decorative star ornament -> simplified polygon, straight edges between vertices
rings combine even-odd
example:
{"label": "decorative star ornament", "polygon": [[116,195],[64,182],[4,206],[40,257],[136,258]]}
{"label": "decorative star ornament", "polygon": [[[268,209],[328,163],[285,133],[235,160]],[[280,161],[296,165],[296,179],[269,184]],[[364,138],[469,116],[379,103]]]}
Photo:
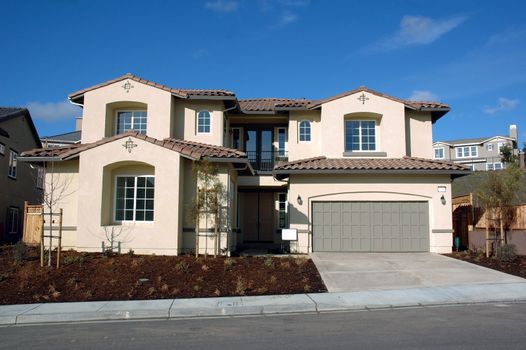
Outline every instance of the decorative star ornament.
{"label": "decorative star ornament", "polygon": [[361,104],[365,104],[365,101],[370,99],[367,97],[366,96],[363,91],[362,93],[357,99],[363,103]]}
{"label": "decorative star ornament", "polygon": [[128,152],[129,153],[131,153],[133,149],[139,145],[135,144],[133,140],[132,140],[130,136],[127,141],[122,145]]}
{"label": "decorative star ornament", "polygon": [[130,82],[128,79],[125,84],[121,87],[128,93],[129,93],[130,89],[134,88],[134,87]]}

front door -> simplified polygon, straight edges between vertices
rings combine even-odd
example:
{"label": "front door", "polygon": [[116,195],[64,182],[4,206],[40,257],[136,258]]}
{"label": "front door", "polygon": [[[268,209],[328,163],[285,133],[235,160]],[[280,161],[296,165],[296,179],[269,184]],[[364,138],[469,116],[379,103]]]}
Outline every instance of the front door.
{"label": "front door", "polygon": [[240,204],[243,206],[241,211],[241,229],[244,242],[273,242],[274,233],[275,229],[274,224],[274,192],[240,192]]}

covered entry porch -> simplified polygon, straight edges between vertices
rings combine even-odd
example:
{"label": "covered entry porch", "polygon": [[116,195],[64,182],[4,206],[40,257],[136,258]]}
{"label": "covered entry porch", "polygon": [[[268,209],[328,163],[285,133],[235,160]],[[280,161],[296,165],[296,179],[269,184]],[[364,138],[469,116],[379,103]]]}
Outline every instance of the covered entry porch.
{"label": "covered entry porch", "polygon": [[237,250],[242,251],[248,249],[256,249],[274,251],[286,248],[282,243],[281,236],[281,229],[287,227],[288,223],[288,217],[287,190],[283,188],[238,188],[238,238]]}

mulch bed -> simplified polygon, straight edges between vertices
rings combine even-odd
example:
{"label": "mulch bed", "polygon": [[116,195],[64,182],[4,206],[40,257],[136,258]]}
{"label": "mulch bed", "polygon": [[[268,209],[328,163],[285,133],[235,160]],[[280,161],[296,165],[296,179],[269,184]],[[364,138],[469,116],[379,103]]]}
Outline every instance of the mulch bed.
{"label": "mulch bed", "polygon": [[208,297],[247,295],[289,294],[311,292],[327,292],[313,261],[305,257],[223,257],[165,256],[143,255],[104,255],[100,253],[82,253],[71,251],[63,252],[60,268],[48,267],[40,268],[39,253],[37,249],[28,249],[25,258],[21,261],[17,261],[15,248],[11,246],[0,247],[0,304],[15,304],[49,302],[63,302],[109,300],[131,300]]}
{"label": "mulch bed", "polygon": [[451,254],[445,254],[447,256],[482,266],[514,275],[524,278],[526,278],[526,256],[518,256],[517,259],[512,262],[501,262],[494,257],[486,258],[485,255],[469,252],[455,252]]}

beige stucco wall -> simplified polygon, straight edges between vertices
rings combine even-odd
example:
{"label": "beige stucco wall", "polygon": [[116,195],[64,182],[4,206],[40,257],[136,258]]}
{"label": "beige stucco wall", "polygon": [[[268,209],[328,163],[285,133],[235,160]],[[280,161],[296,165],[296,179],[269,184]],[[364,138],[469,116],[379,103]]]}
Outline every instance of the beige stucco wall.
{"label": "beige stucco wall", "polygon": [[[311,252],[312,248],[310,233],[311,216],[311,207],[312,201],[320,200],[327,201],[333,200],[342,201],[425,201],[429,202],[430,228],[430,251],[439,253],[450,252],[452,244],[452,236],[451,189],[449,175],[380,175],[371,174],[367,175],[307,175],[291,175],[288,197],[289,201],[289,211],[290,227],[298,230],[298,242],[291,242],[291,250],[303,253]],[[446,193],[440,193],[436,187],[440,186],[446,186]],[[446,205],[442,204],[440,198],[443,194],[446,199]],[[297,201],[298,196],[301,196],[303,202],[300,206]]]}
{"label": "beige stucco wall", "polygon": [[[54,203],[52,209],[45,205],[45,212],[50,212],[59,213],[61,208],[63,212],[62,233],[62,240],[61,244],[63,250],[71,249],[75,249],[77,244],[77,229],[78,207],[79,171],[79,163],[77,159],[68,161],[47,163],[45,186],[49,197],[53,187]],[[45,235],[49,235],[49,217],[45,217],[46,222],[44,228]],[[57,226],[58,228],[58,221],[53,227],[53,235],[58,235]],[[58,245],[58,240],[54,238],[53,243],[54,248]],[[59,220],[56,215],[53,220]],[[48,239],[45,240],[47,245]]]}
{"label": "beige stucco wall", "polygon": [[169,134],[172,129],[172,120],[171,116],[172,96],[169,92],[153,87],[131,80],[128,81],[134,86],[128,92],[121,87],[126,83],[126,79],[100,88],[89,91],[84,94],[84,100],[82,134],[82,143],[86,143],[93,142],[114,134],[115,121],[115,108],[111,107],[107,109],[107,105],[117,103],[118,109],[136,108],[138,103],[147,105],[147,132],[148,136],[160,139],[172,136]]}
{"label": "beige stucco wall", "polygon": [[[290,115],[288,133],[288,151],[289,161],[319,156],[323,154],[322,149],[324,133],[322,129],[322,125],[329,125],[325,122],[325,118],[322,122],[319,109],[314,111],[291,111]],[[311,141],[305,142],[306,141],[299,142],[299,125],[302,120],[307,120],[311,122]],[[333,127],[332,129],[337,129]]]}
{"label": "beige stucco wall", "polygon": [[357,99],[361,94],[361,92],[328,102],[322,105],[321,110],[321,154],[331,158],[342,158],[345,148],[344,121],[346,117],[359,119],[363,116],[367,118],[375,118],[379,124],[377,128],[377,152],[386,152],[388,157],[402,157],[406,155],[405,151],[405,109],[404,104],[369,93],[364,93],[368,99],[364,104]]}
{"label": "beige stucco wall", "polygon": [[408,110],[406,116],[406,143],[408,147],[407,152],[408,156],[432,159],[433,155],[432,128],[431,112],[420,112]]}
{"label": "beige stucco wall", "polygon": [[[178,177],[180,166],[180,154],[136,138],[132,138],[137,145],[130,154],[122,145],[123,140],[118,140],[81,153],[78,198],[78,222],[77,249],[85,251],[97,251],[101,249],[101,241],[105,240],[105,225],[117,225],[116,231],[121,232],[122,250],[132,249],[137,253],[176,254],[180,248],[178,238],[182,233],[182,227],[179,222],[180,218],[179,205],[180,186]],[[122,173],[137,174],[145,172],[145,166],[153,167],[153,172],[155,177],[154,206],[154,222],[112,223],[113,190],[114,175],[118,172]]]}
{"label": "beige stucco wall", "polygon": [[[174,100],[174,107],[175,119],[173,136],[176,138],[217,145],[224,145],[228,140],[224,141],[223,132],[224,112],[223,114],[224,107],[222,101],[199,101],[177,100]],[[197,113],[202,110],[206,110],[210,111],[211,121],[210,133],[197,133]],[[227,128],[227,135],[229,134]]]}

